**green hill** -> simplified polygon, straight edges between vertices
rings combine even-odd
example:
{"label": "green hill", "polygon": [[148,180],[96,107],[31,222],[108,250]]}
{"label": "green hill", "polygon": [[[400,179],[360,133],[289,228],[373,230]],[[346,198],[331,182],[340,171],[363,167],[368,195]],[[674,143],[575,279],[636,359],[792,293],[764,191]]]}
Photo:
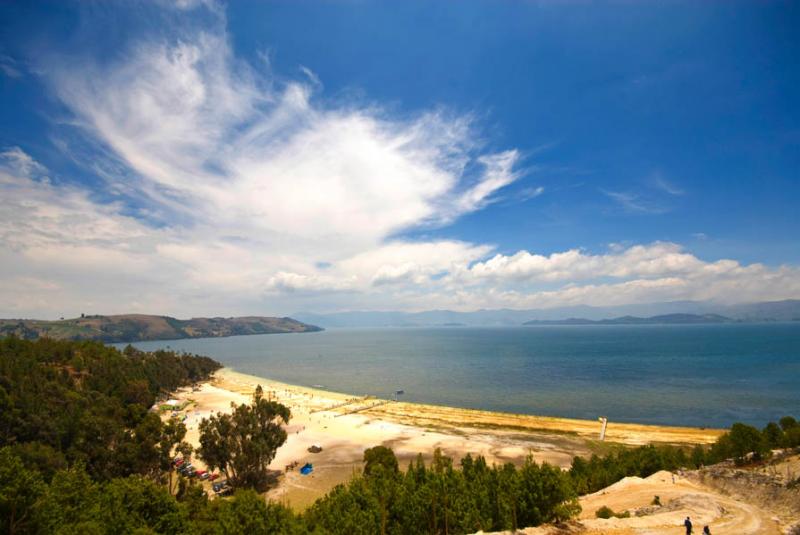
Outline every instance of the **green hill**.
{"label": "green hill", "polygon": [[96,340],[110,343],[191,338],[220,337],[239,335],[280,333],[294,333],[320,331],[319,327],[303,323],[287,317],[280,318],[274,317],[196,318],[181,320],[166,316],[135,314],[124,315],[94,315],[71,319],[53,321],[21,319],[0,319],[0,336],[14,335],[24,339],[36,339],[45,337],[55,339],[82,340]]}

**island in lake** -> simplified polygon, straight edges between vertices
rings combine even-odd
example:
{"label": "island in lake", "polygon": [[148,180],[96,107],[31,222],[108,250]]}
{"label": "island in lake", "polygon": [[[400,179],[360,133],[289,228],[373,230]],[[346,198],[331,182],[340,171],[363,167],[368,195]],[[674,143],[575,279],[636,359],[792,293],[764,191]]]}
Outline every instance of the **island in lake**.
{"label": "island in lake", "polygon": [[522,325],[647,325],[670,324],[682,325],[691,324],[706,324],[729,323],[738,321],[721,315],[713,314],[682,314],[670,314],[647,317],[626,316],[609,319],[593,320],[581,318],[569,318],[561,320],[529,320]]}
{"label": "island in lake", "polygon": [[78,318],[55,320],[56,321],[24,319],[0,319],[0,337],[12,335],[25,339],[36,339],[46,337],[56,339],[85,340],[95,340],[110,343],[121,343],[154,340],[165,340],[193,338],[224,337],[238,335],[315,332],[323,329],[286,317],[259,317],[261,316],[197,318],[182,320],[167,316],[136,314],[122,315],[83,315]]}

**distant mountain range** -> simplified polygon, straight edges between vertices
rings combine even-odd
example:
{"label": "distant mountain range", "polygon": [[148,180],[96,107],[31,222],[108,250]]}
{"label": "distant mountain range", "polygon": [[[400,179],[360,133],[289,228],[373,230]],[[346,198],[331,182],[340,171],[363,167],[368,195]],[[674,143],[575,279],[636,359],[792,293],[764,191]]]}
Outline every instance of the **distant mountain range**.
{"label": "distant mountain range", "polygon": [[668,314],[642,318],[644,317],[626,316],[610,319],[594,320],[590,320],[582,318],[570,318],[562,320],[532,320],[524,323],[523,325],[631,325],[676,324],[695,324],[728,323],[738,321],[731,318],[715,314],[706,314],[702,315],[690,314]]}
{"label": "distant mountain range", "polygon": [[605,307],[579,306],[521,310],[504,309],[461,312],[446,310],[436,310],[410,313],[397,311],[353,311],[322,314],[303,312],[292,314],[298,320],[327,328],[346,327],[413,327],[436,326],[517,326],[532,321],[557,321],[563,323],[568,318],[579,318],[584,321],[608,320],[629,316],[646,319],[656,316],[679,314],[703,316],[717,315],[731,321],[751,322],[800,321],[800,299],[732,305],[722,305],[710,302],[686,301],[641,304]]}
{"label": "distant mountain range", "polygon": [[304,323],[288,317],[269,317],[193,318],[185,321],[166,316],[135,314],[124,315],[94,315],[71,319],[53,321],[21,319],[0,319],[0,337],[12,335],[27,339],[46,337],[57,339],[86,340],[97,340],[110,343],[119,343],[153,340],[164,340],[258,334],[285,333],[296,333],[320,331],[320,327]]}

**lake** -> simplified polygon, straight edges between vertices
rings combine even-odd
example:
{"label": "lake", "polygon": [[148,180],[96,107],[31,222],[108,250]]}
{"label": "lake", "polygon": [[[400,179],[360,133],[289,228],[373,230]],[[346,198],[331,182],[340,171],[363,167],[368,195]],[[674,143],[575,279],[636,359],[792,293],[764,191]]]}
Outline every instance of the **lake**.
{"label": "lake", "polygon": [[333,329],[317,333],[259,335],[218,338],[142,342],[134,345],[145,350],[164,348],[206,355],[237,371],[304,386],[315,386],[334,391],[389,397],[402,388],[402,400],[488,410],[593,419],[606,415],[611,421],[715,427],[727,427],[737,420],[759,426],[788,414],[800,417],[800,323],[773,324],[665,325],[652,326],[572,326]]}

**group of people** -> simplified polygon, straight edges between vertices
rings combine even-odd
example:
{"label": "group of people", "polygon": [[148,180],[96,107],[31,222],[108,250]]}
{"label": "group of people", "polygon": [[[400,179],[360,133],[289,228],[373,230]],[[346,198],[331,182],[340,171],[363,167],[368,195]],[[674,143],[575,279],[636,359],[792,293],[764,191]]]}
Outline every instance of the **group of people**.
{"label": "group of people", "polygon": [[[686,529],[686,535],[692,535],[693,531],[693,526],[689,516],[687,517],[684,523],[684,525]],[[709,528],[706,524],[703,529],[703,535],[711,535],[711,533]]]}

